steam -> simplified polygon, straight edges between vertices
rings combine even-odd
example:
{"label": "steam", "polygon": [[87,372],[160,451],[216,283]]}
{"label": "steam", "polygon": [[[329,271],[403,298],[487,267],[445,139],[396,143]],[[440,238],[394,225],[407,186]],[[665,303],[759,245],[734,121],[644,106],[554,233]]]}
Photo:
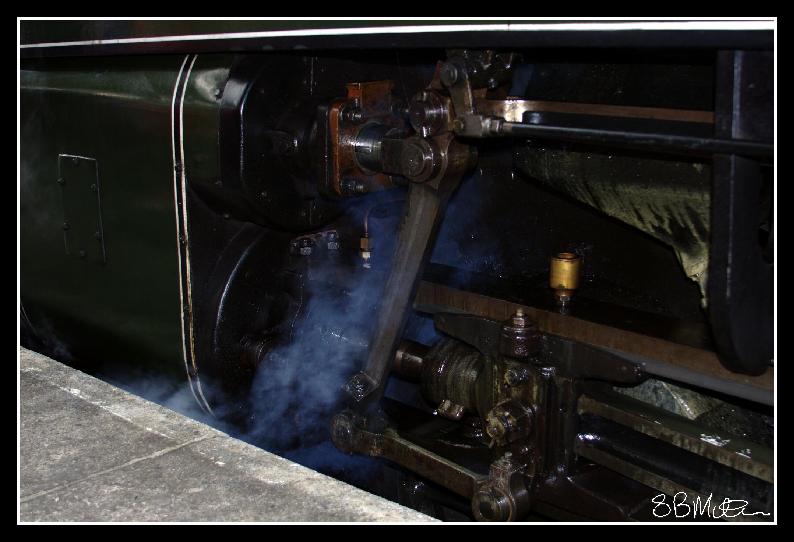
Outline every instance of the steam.
{"label": "steam", "polygon": [[306,284],[303,301],[293,325],[292,340],[270,351],[261,362],[251,388],[250,402],[253,414],[247,437],[266,448],[286,451],[314,446],[328,440],[331,417],[342,407],[340,390],[344,384],[361,366],[367,343],[361,330],[368,329],[382,285],[375,274],[363,269],[356,269],[353,273],[353,286],[340,293],[333,288],[324,288],[318,284]]}
{"label": "steam", "polygon": [[139,372],[131,378],[129,373],[107,374],[101,374],[97,376],[110,383],[133,394],[144,398],[193,419],[214,427],[234,437],[240,437],[240,431],[232,425],[222,421],[222,417],[218,418],[214,417],[202,410],[193,395],[187,382],[166,379],[161,375],[156,375],[145,372]]}
{"label": "steam", "polygon": [[[189,417],[215,427],[235,437],[314,469],[356,483],[365,484],[379,460],[357,455],[349,456],[337,450],[330,440],[330,426],[333,416],[344,408],[342,389],[351,376],[361,369],[384,285],[389,270],[403,205],[396,202],[394,192],[363,199],[360,207],[351,211],[355,223],[363,227],[363,218],[369,210],[369,232],[374,245],[371,270],[359,265],[339,269],[347,279],[343,287],[333,280],[324,282],[322,276],[334,276],[333,262],[311,263],[302,275],[294,311],[281,328],[280,341],[262,357],[245,402],[247,415],[242,424],[221,421],[240,411],[239,404],[224,402],[221,388],[205,379],[201,381],[205,395],[218,399],[213,407],[216,417],[206,414],[197,404],[188,384],[143,371],[108,372],[98,376],[120,387]],[[463,194],[453,199],[446,219],[443,223],[433,258],[449,265],[479,270],[482,258],[495,257],[490,244],[466,242],[466,246],[484,245],[477,254],[460,251],[460,235],[470,236],[480,215],[470,201],[477,201],[476,179],[470,178],[461,187]],[[414,315],[409,320],[405,336],[431,345],[438,337],[430,317]],[[357,245],[359,232],[355,229],[346,242]],[[461,259],[472,264],[461,266]]]}
{"label": "steam", "polygon": [[363,218],[369,216],[369,231],[373,244],[372,268],[366,269],[360,264],[339,269],[346,278],[345,285],[317,280],[317,275],[332,275],[334,263],[328,262],[316,266],[314,271],[304,273],[296,300],[297,310],[281,334],[288,339],[269,351],[260,362],[252,384],[248,403],[251,414],[241,439],[324,473],[340,476],[353,483],[365,483],[378,460],[362,456],[349,456],[337,450],[331,442],[330,427],[333,416],[344,408],[342,389],[351,376],[362,368],[387,272],[390,266],[402,206],[392,194],[374,194],[361,202],[361,206],[350,213],[358,227],[346,242],[357,245],[357,236],[363,234]]}

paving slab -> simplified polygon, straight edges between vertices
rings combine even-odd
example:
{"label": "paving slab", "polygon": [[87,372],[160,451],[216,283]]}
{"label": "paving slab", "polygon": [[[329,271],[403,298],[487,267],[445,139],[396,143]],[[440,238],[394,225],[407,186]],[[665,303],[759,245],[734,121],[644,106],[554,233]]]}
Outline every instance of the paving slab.
{"label": "paving slab", "polygon": [[231,522],[426,522],[434,519],[245,443],[211,427],[132,394],[37,353],[20,347],[20,522],[196,521]]}

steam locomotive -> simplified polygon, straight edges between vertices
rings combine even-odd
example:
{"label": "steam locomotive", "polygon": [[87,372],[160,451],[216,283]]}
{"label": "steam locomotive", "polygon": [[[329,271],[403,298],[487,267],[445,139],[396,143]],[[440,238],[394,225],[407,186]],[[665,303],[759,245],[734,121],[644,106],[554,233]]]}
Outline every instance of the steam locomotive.
{"label": "steam locomotive", "polygon": [[331,444],[352,458],[369,456],[367,488],[446,520],[669,520],[674,501],[700,502],[722,520],[770,520],[774,509],[774,36],[768,21],[618,21],[422,22],[366,21],[23,21],[21,28],[20,117],[20,300],[22,344],[94,373],[111,361],[179,380],[206,416],[232,424],[254,442],[289,455]]}

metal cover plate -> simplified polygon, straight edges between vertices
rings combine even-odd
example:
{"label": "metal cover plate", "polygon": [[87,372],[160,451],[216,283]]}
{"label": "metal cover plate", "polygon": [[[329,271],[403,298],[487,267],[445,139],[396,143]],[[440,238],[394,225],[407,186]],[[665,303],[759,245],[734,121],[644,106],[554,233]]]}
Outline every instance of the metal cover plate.
{"label": "metal cover plate", "polygon": [[66,254],[90,262],[106,263],[106,253],[101,212],[101,195],[97,160],[92,158],[66,154],[58,154],[58,183],[62,189],[64,219],[62,224]]}

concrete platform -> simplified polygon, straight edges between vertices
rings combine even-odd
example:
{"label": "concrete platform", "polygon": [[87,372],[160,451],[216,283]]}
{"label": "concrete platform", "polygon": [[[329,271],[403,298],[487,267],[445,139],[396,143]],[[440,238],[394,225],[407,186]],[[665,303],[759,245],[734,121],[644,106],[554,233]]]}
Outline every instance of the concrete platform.
{"label": "concrete platform", "polygon": [[426,522],[434,519],[371,494],[230,437],[224,433],[26,349],[20,347],[20,522],[53,521],[138,521],[359,522]]}

